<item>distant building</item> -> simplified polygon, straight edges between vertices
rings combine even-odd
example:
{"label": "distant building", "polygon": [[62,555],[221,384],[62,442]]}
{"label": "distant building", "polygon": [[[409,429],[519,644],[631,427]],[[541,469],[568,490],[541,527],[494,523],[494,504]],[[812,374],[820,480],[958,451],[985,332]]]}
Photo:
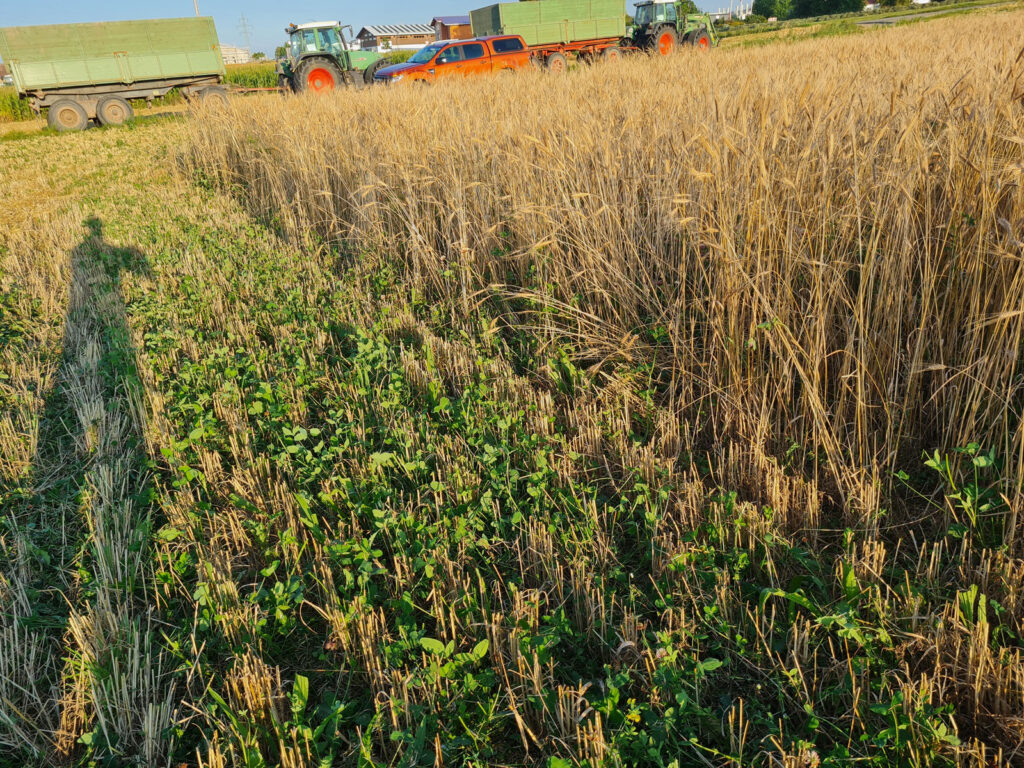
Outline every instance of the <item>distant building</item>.
{"label": "distant building", "polygon": [[457,40],[468,39],[473,37],[470,16],[440,16],[432,18],[431,25],[435,32],[436,40]]}
{"label": "distant building", "polygon": [[752,3],[741,3],[736,6],[731,5],[727,10],[721,8],[717,11],[709,14],[713,21],[745,20],[752,12]]}
{"label": "distant building", "polygon": [[221,46],[222,57],[225,65],[242,64],[250,63],[253,59],[249,50],[241,47],[225,45]]}
{"label": "distant building", "polygon": [[418,49],[435,40],[435,31],[432,26],[421,24],[401,24],[397,25],[375,25],[362,28],[356,37],[362,50],[375,50],[381,52],[389,50],[406,49]]}

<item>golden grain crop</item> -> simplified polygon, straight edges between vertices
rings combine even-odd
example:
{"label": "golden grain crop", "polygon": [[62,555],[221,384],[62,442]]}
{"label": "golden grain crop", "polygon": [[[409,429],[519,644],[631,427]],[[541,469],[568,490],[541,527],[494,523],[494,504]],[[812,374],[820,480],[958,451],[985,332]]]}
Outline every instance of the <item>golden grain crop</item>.
{"label": "golden grain crop", "polygon": [[[853,521],[872,517],[900,457],[931,447],[952,448],[977,439],[995,444],[1007,461],[1007,492],[1015,497],[1024,477],[1024,433],[1020,425],[1024,272],[1021,268],[1022,161],[1019,44],[1012,22],[995,24],[982,50],[964,32],[975,22],[962,20],[943,27],[901,29],[777,48],[634,60],[557,79],[536,75],[439,87],[427,94],[412,88],[320,99],[241,103],[227,117],[195,123],[192,164],[242,189],[256,211],[279,219],[294,236],[344,242],[399,258],[413,287],[453,306],[452,322],[463,322],[478,300],[503,301],[504,323],[533,326],[549,341],[570,340],[580,361],[596,369],[622,362],[651,364],[680,420],[696,420],[703,438],[714,441],[731,434],[776,454],[796,444],[801,455],[822,457],[815,474]],[[544,307],[543,313],[521,312],[513,300],[527,296]]]}

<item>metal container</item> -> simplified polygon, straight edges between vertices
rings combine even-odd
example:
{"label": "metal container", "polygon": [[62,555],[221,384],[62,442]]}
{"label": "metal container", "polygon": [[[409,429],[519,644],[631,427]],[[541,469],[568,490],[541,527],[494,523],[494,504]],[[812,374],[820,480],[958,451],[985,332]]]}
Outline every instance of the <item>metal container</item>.
{"label": "metal container", "polygon": [[525,0],[521,2],[495,4],[472,11],[470,17],[474,36],[505,34],[519,34],[531,46],[572,43],[582,41],[623,37],[625,33],[625,6],[623,0]]}
{"label": "metal container", "polygon": [[17,89],[21,94],[102,85],[135,85],[149,81],[163,81],[210,76],[224,77],[225,71],[213,19],[206,17],[183,18],[0,28],[0,56],[10,69]]}

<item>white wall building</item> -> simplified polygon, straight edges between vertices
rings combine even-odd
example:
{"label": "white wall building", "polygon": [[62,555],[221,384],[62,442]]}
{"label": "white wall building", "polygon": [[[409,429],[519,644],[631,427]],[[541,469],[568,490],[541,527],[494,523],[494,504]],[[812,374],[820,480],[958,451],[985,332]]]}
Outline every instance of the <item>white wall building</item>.
{"label": "white wall building", "polygon": [[253,59],[251,53],[248,49],[236,46],[222,45],[221,50],[223,60],[226,65],[250,63]]}

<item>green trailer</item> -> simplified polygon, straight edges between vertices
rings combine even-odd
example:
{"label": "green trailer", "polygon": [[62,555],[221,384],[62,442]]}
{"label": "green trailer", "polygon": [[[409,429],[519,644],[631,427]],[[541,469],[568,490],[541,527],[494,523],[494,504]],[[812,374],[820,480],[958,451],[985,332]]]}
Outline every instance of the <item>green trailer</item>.
{"label": "green trailer", "polygon": [[133,116],[130,100],[143,99],[150,101],[178,87],[187,97],[214,104],[226,104],[227,98],[223,85],[225,70],[213,18],[205,17],[0,28],[0,55],[10,70],[20,97],[29,99],[36,112],[48,107],[50,125],[60,130],[78,130],[86,127],[91,118],[105,124],[120,124]]}
{"label": "green trailer", "polygon": [[474,36],[505,35],[520,35],[532,50],[538,62],[555,71],[565,70],[569,57],[614,59],[620,55],[620,42],[626,33],[624,0],[529,0],[521,2],[499,3],[471,11],[470,18]]}

